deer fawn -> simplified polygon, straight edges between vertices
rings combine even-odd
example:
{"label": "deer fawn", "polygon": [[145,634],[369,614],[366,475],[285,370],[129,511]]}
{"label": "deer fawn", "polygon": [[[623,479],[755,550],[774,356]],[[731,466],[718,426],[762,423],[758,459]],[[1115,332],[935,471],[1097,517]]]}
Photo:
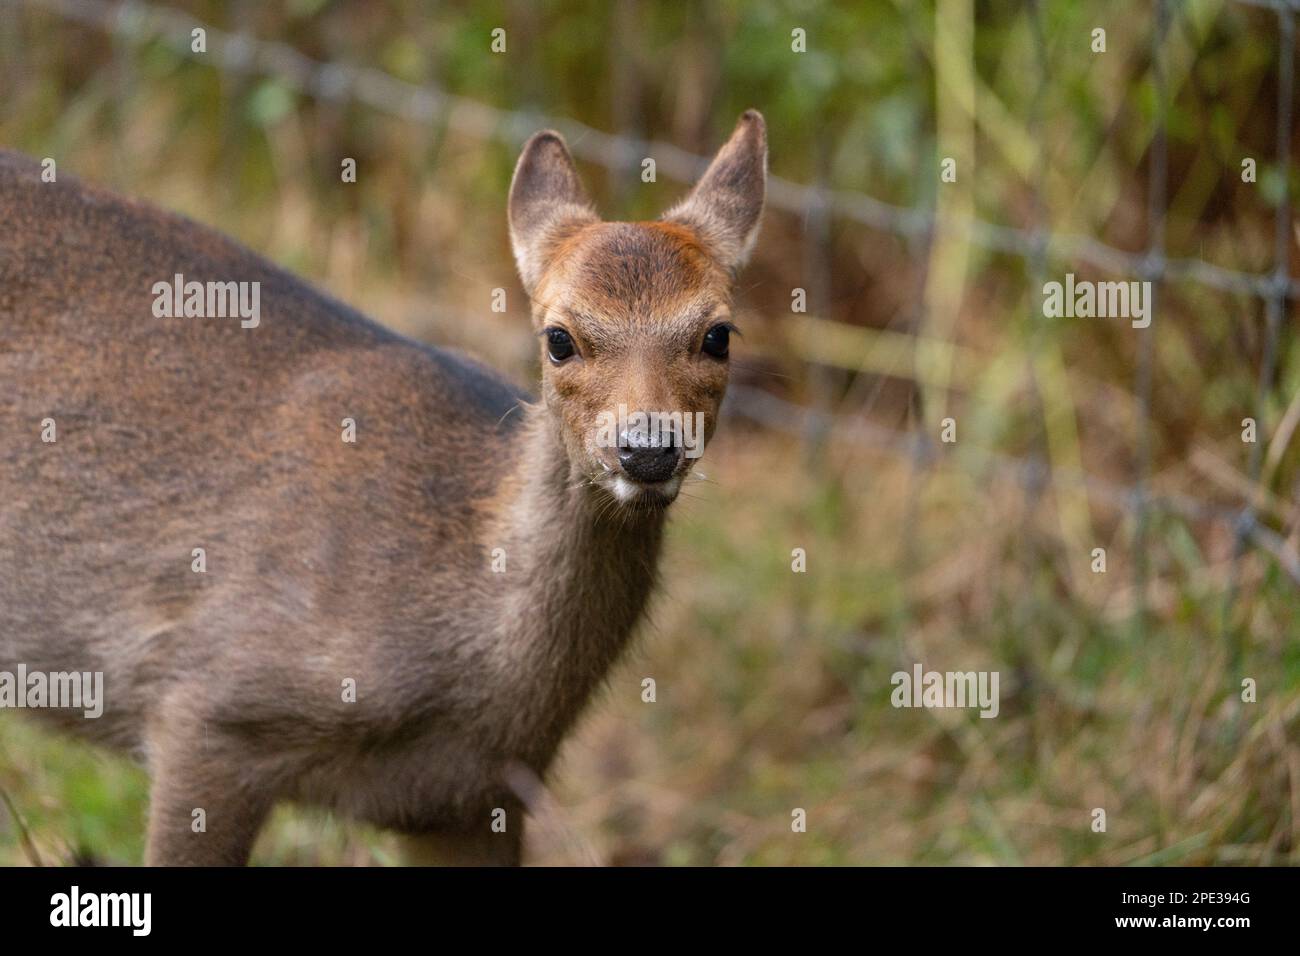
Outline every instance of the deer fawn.
{"label": "deer fawn", "polygon": [[693,462],[678,431],[623,428],[602,442],[597,420],[617,409],[702,416],[704,438],[711,435],[727,380],[730,286],[754,241],[766,191],[766,132],[760,113],[748,111],[688,196],[657,222],[605,223],[593,214],[564,141],[552,131],[534,134],[520,154],[508,200],[509,235],[542,350],[541,400],[535,404],[484,366],[391,333],[205,227],[82,185],[44,181],[34,160],[0,153],[0,673],[103,675],[102,716],[51,706],[39,712],[59,725],[142,757],[152,777],[147,863],[244,865],[267,813],[278,800],[311,804],[403,833],[426,861],[519,863],[524,808],[506,776],[517,765],[543,776],[562,738],[631,635],[654,585],[665,516]]}

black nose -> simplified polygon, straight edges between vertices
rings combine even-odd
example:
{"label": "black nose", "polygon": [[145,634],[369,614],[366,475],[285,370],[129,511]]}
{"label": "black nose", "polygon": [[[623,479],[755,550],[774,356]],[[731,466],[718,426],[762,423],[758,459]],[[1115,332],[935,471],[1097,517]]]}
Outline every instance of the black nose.
{"label": "black nose", "polygon": [[621,436],[618,457],[623,470],[628,476],[638,481],[648,483],[662,482],[672,477],[682,457],[682,449],[675,440],[675,435],[645,434],[630,430]]}

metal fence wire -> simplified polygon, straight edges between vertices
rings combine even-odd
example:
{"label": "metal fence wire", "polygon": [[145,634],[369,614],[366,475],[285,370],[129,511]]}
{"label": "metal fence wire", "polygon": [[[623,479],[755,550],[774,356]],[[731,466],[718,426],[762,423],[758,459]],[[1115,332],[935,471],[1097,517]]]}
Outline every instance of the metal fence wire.
{"label": "metal fence wire", "polygon": [[[1262,435],[1289,303],[1300,296],[1300,280],[1289,275],[1288,250],[1293,226],[1289,178],[1294,82],[1295,19],[1300,0],[1231,0],[1274,12],[1278,24],[1277,158],[1283,193],[1276,206],[1274,267],[1264,275],[1228,269],[1198,258],[1167,256],[1165,249],[1168,93],[1163,48],[1176,4],[1156,0],[1151,54],[1156,113],[1149,159],[1148,237],[1145,251],[1138,255],[1081,235],[1012,227],[974,217],[940,217],[932,207],[897,206],[860,192],[809,186],[773,175],[768,180],[767,206],[807,219],[814,212],[913,240],[912,248],[933,241],[936,232],[950,232],[979,247],[1021,259],[1031,275],[1041,275],[1048,259],[1080,263],[1150,281],[1153,294],[1166,282],[1193,284],[1265,302],[1264,350],[1258,374],[1255,420]],[[284,43],[216,29],[183,12],[134,0],[0,0],[0,7],[40,9],[100,30],[127,46],[159,41],[179,55],[228,73],[273,78],[300,95],[324,101],[351,101],[412,123],[442,127],[470,137],[519,145],[537,128],[550,127],[564,134],[575,157],[614,170],[634,168],[644,156],[654,156],[658,170],[676,181],[693,182],[709,160],[668,143],[608,133],[567,118],[495,107],[427,84],[412,84],[373,68],[311,59]],[[1255,501],[1248,494],[1240,507],[1228,507],[1187,495],[1149,491],[1151,397],[1155,341],[1149,327],[1140,342],[1135,387],[1139,413],[1136,441],[1138,480],[1132,485],[1116,483],[1033,456],[1014,456],[968,446],[963,450],[1027,489],[1055,485],[1084,490],[1089,498],[1129,512],[1135,517],[1136,587],[1145,599],[1147,515],[1158,510],[1193,521],[1222,523],[1233,530],[1234,542],[1224,628],[1247,545],[1255,545],[1300,585],[1300,557],[1289,542],[1259,520]],[[918,430],[898,431],[858,420],[837,419],[823,409],[803,407],[754,387],[734,386],[729,395],[728,409],[770,427],[801,433],[834,431],[838,437],[927,465],[940,455],[934,438]],[[1252,485],[1260,480],[1262,443],[1251,446],[1248,470]],[[205,29],[208,52],[198,55],[191,50],[191,30]],[[1043,32],[1036,19],[1037,61],[1045,72],[1047,60]],[[1034,208],[1043,209],[1040,189]]]}

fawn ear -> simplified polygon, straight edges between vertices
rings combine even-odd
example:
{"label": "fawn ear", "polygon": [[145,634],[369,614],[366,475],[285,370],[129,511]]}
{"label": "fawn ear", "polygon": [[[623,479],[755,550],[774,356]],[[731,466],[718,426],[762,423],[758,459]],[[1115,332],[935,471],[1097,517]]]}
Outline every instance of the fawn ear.
{"label": "fawn ear", "polygon": [[687,226],[695,232],[724,266],[734,272],[744,265],[756,240],[765,197],[767,169],[767,144],[765,121],[757,110],[748,110],[741,117],[734,131],[687,197],[666,213],[664,218]]}
{"label": "fawn ear", "polygon": [[535,133],[526,143],[515,168],[508,203],[508,218],[511,243],[522,283],[530,295],[547,267],[554,246],[578,227],[597,220],[566,145],[558,133],[549,130]]}

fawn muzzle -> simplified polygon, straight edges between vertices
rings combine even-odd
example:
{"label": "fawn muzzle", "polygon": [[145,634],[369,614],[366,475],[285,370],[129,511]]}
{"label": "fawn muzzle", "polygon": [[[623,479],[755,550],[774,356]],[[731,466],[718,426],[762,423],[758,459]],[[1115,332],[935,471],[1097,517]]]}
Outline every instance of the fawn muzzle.
{"label": "fawn muzzle", "polygon": [[665,434],[654,430],[633,430],[621,432],[617,458],[623,472],[635,481],[650,484],[666,481],[675,474],[683,458],[684,450],[675,432]]}

